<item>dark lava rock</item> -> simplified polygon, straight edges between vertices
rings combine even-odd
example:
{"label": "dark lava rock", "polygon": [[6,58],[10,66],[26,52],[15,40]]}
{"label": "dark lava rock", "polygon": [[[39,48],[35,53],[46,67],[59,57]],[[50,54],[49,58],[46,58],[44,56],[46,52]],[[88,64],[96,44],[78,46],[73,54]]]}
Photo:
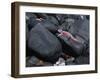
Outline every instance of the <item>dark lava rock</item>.
{"label": "dark lava rock", "polygon": [[54,24],[47,20],[44,20],[40,23],[38,24],[42,26],[40,27],[44,27],[50,31],[50,32],[55,33],[57,32],[58,28],[58,26],[54,25]]}
{"label": "dark lava rock", "polygon": [[28,45],[28,47],[36,52],[37,53],[32,53],[38,57],[43,59],[44,60],[48,62],[49,61],[50,62],[54,62],[52,63],[56,62],[56,61],[59,57],[61,55],[62,49],[61,45],[58,39],[50,32],[45,28],[43,27],[39,24],[38,24],[33,28],[32,29],[29,34]]}
{"label": "dark lava rock", "polygon": [[38,20],[38,18],[36,18],[30,17],[32,18],[28,18],[30,19],[26,21],[28,22],[26,22],[29,30],[30,30],[37,24],[41,22],[41,21]]}
{"label": "dark lava rock", "polygon": [[26,12],[26,20],[29,20],[31,18],[35,18],[36,20],[37,16],[36,15],[30,12]]}
{"label": "dark lava rock", "polygon": [[89,56],[80,56],[76,58],[75,61],[76,64],[89,64]]}
{"label": "dark lava rock", "polygon": [[39,61],[39,59],[37,57],[33,56],[29,57],[27,57],[26,60],[26,67],[32,67],[36,65]]}
{"label": "dark lava rock", "polygon": [[26,67],[32,67],[39,66],[37,67],[42,66],[52,66],[53,64],[49,62],[45,62],[34,56],[28,56],[26,59]]}
{"label": "dark lava rock", "polygon": [[59,37],[61,41],[63,49],[63,52],[66,53],[71,53],[68,55],[76,56],[74,57],[81,55],[85,54],[83,55],[85,55],[89,53],[90,52],[86,50],[89,50],[89,22],[86,18],[82,19],[81,18],[79,19],[74,21],[73,19],[73,21],[68,19],[67,18],[68,23],[63,23],[62,26],[66,26],[64,28],[65,31],[67,31],[73,35],[73,37],[74,37],[79,41],[75,41],[70,39],[66,37],[61,36]]}
{"label": "dark lava rock", "polygon": [[60,39],[62,44],[63,50],[63,52],[68,54],[68,55],[76,57],[77,56],[81,55],[83,50],[83,44],[81,42],[75,41],[74,40],[70,38],[70,40],[68,37],[64,36],[59,36]]}
{"label": "dark lava rock", "polygon": [[26,28],[26,40],[28,40],[29,31],[27,25]]}

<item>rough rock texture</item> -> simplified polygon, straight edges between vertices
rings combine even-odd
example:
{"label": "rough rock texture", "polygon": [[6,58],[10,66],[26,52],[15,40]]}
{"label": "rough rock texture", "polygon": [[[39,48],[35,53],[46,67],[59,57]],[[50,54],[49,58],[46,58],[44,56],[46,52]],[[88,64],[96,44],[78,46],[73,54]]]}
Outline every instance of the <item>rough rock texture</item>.
{"label": "rough rock texture", "polygon": [[[89,64],[89,58],[90,54],[89,49],[89,23],[90,17],[87,15],[83,15],[65,14],[58,14],[40,13],[36,13],[26,12],[26,59],[26,67],[39,66],[57,66],[74,65],[85,64]],[[58,31],[64,31],[68,34],[64,34],[64,36],[58,36],[61,35],[61,32]],[[72,37],[72,38],[70,37],[71,35]],[[74,39],[76,40],[73,40]]]}

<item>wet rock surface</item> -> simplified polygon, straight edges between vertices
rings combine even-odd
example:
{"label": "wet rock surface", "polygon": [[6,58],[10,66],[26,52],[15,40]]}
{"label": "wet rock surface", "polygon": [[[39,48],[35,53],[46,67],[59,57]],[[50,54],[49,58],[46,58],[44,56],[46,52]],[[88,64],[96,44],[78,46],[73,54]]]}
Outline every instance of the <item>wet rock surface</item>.
{"label": "wet rock surface", "polygon": [[89,64],[89,55],[90,57],[89,50],[89,16],[87,15],[82,15],[58,14],[39,13],[34,13],[28,12],[26,14],[26,67],[44,66],[61,66],[72,65]]}

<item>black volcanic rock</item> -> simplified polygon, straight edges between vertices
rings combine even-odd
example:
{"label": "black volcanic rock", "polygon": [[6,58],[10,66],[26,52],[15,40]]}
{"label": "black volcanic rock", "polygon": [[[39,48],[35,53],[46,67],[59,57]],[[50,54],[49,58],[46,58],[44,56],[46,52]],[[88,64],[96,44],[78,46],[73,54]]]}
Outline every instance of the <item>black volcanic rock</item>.
{"label": "black volcanic rock", "polygon": [[38,57],[43,59],[44,60],[52,62],[55,62],[59,57],[61,55],[62,49],[61,45],[58,39],[50,32],[45,28],[41,26],[43,25],[38,24],[33,28],[32,29],[29,34],[28,45],[28,47],[35,51],[37,53],[32,53]]}

